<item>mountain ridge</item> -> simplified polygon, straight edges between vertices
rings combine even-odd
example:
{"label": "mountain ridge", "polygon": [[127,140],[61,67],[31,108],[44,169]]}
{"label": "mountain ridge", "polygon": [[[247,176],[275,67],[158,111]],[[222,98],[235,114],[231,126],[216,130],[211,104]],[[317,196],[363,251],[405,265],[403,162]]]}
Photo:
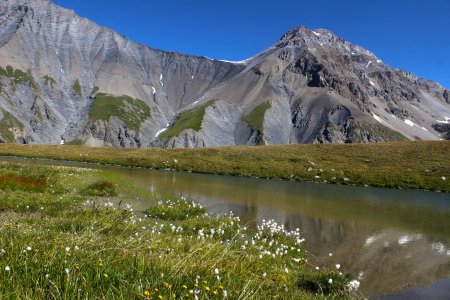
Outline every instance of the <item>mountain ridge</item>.
{"label": "mountain ridge", "polygon": [[[77,15],[48,1],[6,0],[0,7],[0,66],[4,72],[0,74],[0,125],[8,129],[0,134],[2,141],[29,143],[58,143],[62,140],[94,146],[149,147],[186,147],[270,144],[348,142],[372,142],[396,139],[440,139],[446,136],[450,114],[448,91],[437,83],[423,79],[405,71],[390,68],[369,51],[346,41],[325,29],[311,29],[301,26],[288,31],[271,47],[244,61],[234,62],[215,60],[204,57],[157,49],[128,40],[125,36]],[[121,96],[143,101],[151,113],[134,129],[126,125],[134,113],[129,101],[123,102]],[[109,119],[93,119],[92,110],[99,106],[97,92],[110,95],[111,102],[120,103],[114,107],[107,105]],[[257,130],[244,120],[260,103],[270,102],[270,107],[260,116],[263,126]],[[187,125],[179,126],[184,113],[197,110],[205,103],[209,103],[197,120],[187,120]],[[183,129],[174,136],[169,136],[163,132],[175,126]],[[200,128],[188,127],[191,122],[200,122]]]}

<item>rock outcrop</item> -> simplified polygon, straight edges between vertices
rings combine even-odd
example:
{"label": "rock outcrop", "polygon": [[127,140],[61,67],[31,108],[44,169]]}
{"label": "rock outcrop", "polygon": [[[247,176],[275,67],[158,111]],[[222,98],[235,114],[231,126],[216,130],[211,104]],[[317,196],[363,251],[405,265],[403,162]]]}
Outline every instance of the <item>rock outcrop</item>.
{"label": "rock outcrop", "polygon": [[[438,139],[449,138],[444,128],[433,124],[448,124],[450,115],[449,92],[437,83],[416,77],[412,74],[389,67],[369,51],[347,42],[326,30],[311,30],[305,27],[299,27],[288,32],[269,49],[243,62],[225,62],[153,49],[133,42],[117,33],[78,16],[72,11],[60,7],[47,0],[5,0],[0,3],[0,141],[24,143],[81,143],[94,146],[141,147],[195,147],[268,144],[373,142],[404,139]],[[264,103],[268,103],[265,110],[256,109]],[[258,126],[247,120],[250,114]]]}

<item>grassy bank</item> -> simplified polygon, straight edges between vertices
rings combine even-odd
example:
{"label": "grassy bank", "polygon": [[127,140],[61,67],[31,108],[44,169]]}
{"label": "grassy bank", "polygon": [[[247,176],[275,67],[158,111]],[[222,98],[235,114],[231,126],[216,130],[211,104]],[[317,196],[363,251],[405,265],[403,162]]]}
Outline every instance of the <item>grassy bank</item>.
{"label": "grassy bank", "polygon": [[41,167],[0,163],[0,298],[17,299],[193,299],[314,299],[359,297],[357,290],[358,283],[334,267],[316,269],[313,262],[304,250],[300,230],[286,231],[283,227],[269,221],[256,228],[248,229],[233,215],[213,216],[205,214],[205,208],[183,199],[164,199],[148,191],[138,191],[141,198],[149,201],[149,209],[144,212],[137,212],[127,203],[128,191],[136,189],[123,177],[93,170],[70,167]]}
{"label": "grassy bank", "polygon": [[366,185],[378,187],[435,190],[450,192],[450,141],[431,142],[419,141],[417,142],[397,142],[373,144],[317,145],[292,145],[253,147],[238,147],[187,149],[128,149],[106,148],[89,148],[81,146],[51,146],[4,144],[0,146],[0,155],[6,155],[101,163],[129,166],[136,166],[160,169],[173,169],[201,173],[305,181],[325,182],[339,184]]}

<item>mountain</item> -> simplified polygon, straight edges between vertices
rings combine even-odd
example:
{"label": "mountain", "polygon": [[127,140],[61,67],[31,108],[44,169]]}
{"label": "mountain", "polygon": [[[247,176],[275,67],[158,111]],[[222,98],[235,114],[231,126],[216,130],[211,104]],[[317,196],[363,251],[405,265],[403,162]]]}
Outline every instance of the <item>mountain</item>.
{"label": "mountain", "polygon": [[286,33],[269,49],[243,62],[229,62],[153,49],[133,42],[117,33],[78,16],[72,11],[60,7],[47,0],[5,0],[0,3],[0,141],[24,143],[69,143],[93,146],[148,147],[192,147],[269,144],[374,142],[407,139],[447,140],[450,136],[450,92],[435,82],[419,78],[407,72],[391,68],[369,51],[345,41],[325,29],[311,30],[302,26]]}

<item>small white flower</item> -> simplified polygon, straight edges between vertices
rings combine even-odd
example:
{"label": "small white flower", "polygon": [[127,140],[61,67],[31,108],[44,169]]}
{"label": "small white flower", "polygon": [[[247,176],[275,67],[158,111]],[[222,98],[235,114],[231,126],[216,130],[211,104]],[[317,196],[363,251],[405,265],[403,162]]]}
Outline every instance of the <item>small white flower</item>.
{"label": "small white flower", "polygon": [[45,278],[49,278],[49,274],[47,274],[46,273]]}
{"label": "small white flower", "polygon": [[317,270],[319,270],[319,267],[317,266],[314,268]]}
{"label": "small white flower", "polygon": [[332,257],[334,255],[331,253],[329,253],[329,257]]}
{"label": "small white flower", "polygon": [[285,268],[285,272],[288,273],[289,273],[289,272],[288,268]]}
{"label": "small white flower", "polygon": [[215,268],[214,272],[217,276],[219,273],[219,269],[217,268]]}
{"label": "small white flower", "polygon": [[336,264],[336,269],[340,269],[340,264]]}
{"label": "small white flower", "polygon": [[70,247],[66,247],[65,250],[66,252],[70,252],[71,248]]}
{"label": "small white flower", "polygon": [[8,266],[6,266],[5,269],[6,272],[8,272],[12,269]]}
{"label": "small white flower", "polygon": [[27,251],[31,251],[32,249],[29,245],[26,249]]}
{"label": "small white flower", "polygon": [[328,281],[329,284],[332,284],[333,282],[334,281],[330,278]]}
{"label": "small white flower", "polygon": [[65,272],[68,276],[70,272],[70,271],[67,267],[65,270]]}
{"label": "small white flower", "polygon": [[350,291],[354,291],[358,290],[359,286],[360,286],[360,282],[357,280],[353,280],[349,282],[347,286]]}
{"label": "small white flower", "polygon": [[364,273],[362,270],[358,275],[358,280],[361,280],[363,278],[364,274]]}
{"label": "small white flower", "polygon": [[225,289],[223,292],[223,298],[227,298],[227,292]]}
{"label": "small white flower", "polygon": [[262,275],[264,279],[267,275],[267,274],[265,271]]}

